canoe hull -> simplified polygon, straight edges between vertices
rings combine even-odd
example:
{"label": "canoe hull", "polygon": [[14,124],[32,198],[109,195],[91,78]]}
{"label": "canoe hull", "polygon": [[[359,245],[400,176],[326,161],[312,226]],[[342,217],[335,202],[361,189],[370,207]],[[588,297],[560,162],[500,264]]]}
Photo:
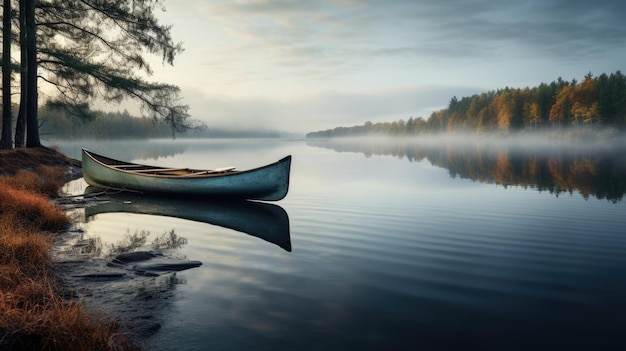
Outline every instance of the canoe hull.
{"label": "canoe hull", "polygon": [[187,177],[150,174],[139,174],[134,172],[113,168],[110,164],[122,164],[122,161],[115,160],[83,150],[82,156],[83,168],[83,177],[89,185],[102,188],[111,188],[168,195],[220,197],[272,201],[279,201],[288,193],[291,155],[271,164],[250,170],[237,172],[228,172],[224,174]]}

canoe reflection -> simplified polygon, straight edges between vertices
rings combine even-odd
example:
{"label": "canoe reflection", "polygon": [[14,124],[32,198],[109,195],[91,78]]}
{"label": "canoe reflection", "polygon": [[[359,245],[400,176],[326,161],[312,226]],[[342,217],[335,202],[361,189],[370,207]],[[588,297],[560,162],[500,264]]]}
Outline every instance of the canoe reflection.
{"label": "canoe reflection", "polygon": [[[102,200],[107,200],[85,208],[85,215],[87,219],[98,214],[119,212],[165,216],[197,221],[219,226],[241,232],[254,236],[276,245],[290,252],[292,248],[290,238],[290,227],[288,215],[282,207],[272,204],[243,200],[220,200],[202,201],[198,199],[185,199],[124,192],[97,196]],[[84,193],[94,193],[102,190],[97,188],[88,187]]]}

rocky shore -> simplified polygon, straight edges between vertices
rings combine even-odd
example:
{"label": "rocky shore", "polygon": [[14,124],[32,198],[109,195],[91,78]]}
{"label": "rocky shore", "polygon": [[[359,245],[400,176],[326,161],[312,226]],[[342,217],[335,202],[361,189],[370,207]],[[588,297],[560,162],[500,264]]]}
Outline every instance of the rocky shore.
{"label": "rocky shore", "polygon": [[[185,240],[172,233],[166,233],[158,239],[158,244],[117,248],[112,252],[103,253],[100,238],[87,237],[81,226],[86,222],[85,208],[113,200],[104,193],[96,196],[84,197],[79,194],[63,194],[51,200],[63,209],[70,219],[70,226],[64,231],[56,234],[50,250],[53,274],[56,281],[56,294],[67,303],[76,303],[84,307],[86,313],[92,314],[105,321],[114,321],[117,332],[134,345],[147,345],[149,337],[159,330],[162,320],[167,314],[168,305],[175,297],[174,291],[177,285],[185,283],[175,272],[201,266],[202,262],[176,257],[170,249]],[[67,157],[54,149],[42,147],[0,151],[0,175],[16,178],[20,178],[25,170],[37,173],[44,166],[62,171],[66,182],[82,177],[81,162]],[[2,328],[0,324],[0,349],[2,349]]]}

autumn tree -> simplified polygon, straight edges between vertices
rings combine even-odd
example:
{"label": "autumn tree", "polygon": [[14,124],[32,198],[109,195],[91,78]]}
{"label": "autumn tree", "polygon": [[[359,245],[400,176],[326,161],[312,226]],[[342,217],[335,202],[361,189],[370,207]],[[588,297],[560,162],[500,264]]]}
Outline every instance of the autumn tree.
{"label": "autumn tree", "polygon": [[550,110],[549,119],[550,122],[558,124],[562,126],[569,122],[571,118],[571,102],[570,97],[574,87],[573,85],[565,85],[558,94],[555,102],[552,106]]}
{"label": "autumn tree", "polygon": [[515,103],[512,95],[510,92],[506,92],[499,95],[494,99],[493,103],[496,113],[497,122],[499,128],[505,130],[503,131],[508,131],[509,128],[513,119]]}
{"label": "autumn tree", "polygon": [[596,81],[590,73],[584,78],[586,79],[571,90],[569,98],[572,102],[571,113],[572,122],[577,124],[593,122],[598,119],[597,88]]}

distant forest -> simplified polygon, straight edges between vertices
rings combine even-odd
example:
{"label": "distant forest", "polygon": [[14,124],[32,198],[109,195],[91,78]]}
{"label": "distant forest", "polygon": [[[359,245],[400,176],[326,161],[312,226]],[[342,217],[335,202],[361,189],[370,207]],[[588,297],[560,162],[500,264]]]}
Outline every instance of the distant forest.
{"label": "distant forest", "polygon": [[560,78],[548,84],[543,83],[533,88],[506,88],[461,98],[453,97],[446,108],[432,113],[427,119],[421,117],[398,121],[373,123],[369,121],[362,125],[347,127],[339,127],[327,130],[308,133],[306,138],[321,138],[372,135],[386,135],[393,136],[426,134],[461,131],[477,133],[494,132],[505,132],[576,126],[597,126],[616,127],[622,130],[626,125],[626,76],[619,71],[609,75],[605,74],[595,77],[590,72],[585,76],[583,81],[579,83],[575,79],[570,82]]}
{"label": "distant forest", "polygon": [[46,105],[39,108],[40,132],[42,138],[65,139],[98,138],[110,139],[127,138],[151,138],[172,136],[171,128],[164,123],[145,117],[134,117],[126,111],[120,112],[108,112],[90,110],[80,114],[73,113],[62,108]]}
{"label": "distant forest", "polygon": [[[147,117],[138,117],[131,115],[128,111],[118,112],[108,112],[96,110],[72,111],[53,105],[44,105],[39,109],[40,131],[42,139],[126,139],[173,138],[171,126],[163,121]],[[194,126],[182,133],[177,133],[176,138],[274,138],[284,136],[281,132],[269,130],[227,130],[210,128],[200,121],[192,121]]]}

